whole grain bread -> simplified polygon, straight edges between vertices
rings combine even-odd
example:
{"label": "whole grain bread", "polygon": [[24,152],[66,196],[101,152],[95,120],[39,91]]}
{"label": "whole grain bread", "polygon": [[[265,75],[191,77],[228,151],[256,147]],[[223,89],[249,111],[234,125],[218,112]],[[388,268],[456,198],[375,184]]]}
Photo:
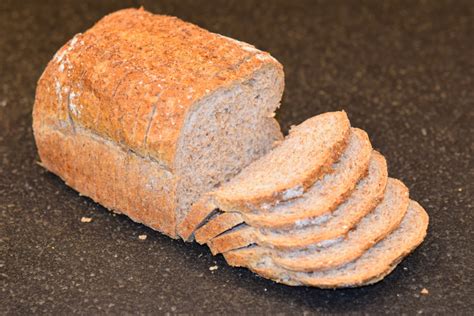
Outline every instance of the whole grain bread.
{"label": "whole grain bread", "polygon": [[176,226],[187,214],[191,205],[204,193],[235,176],[244,167],[270,150],[275,142],[281,141],[282,135],[273,113],[279,105],[284,86],[282,66],[272,57],[250,45],[210,32],[173,17],[154,15],[142,9],[126,9],[108,15],[83,34],[78,34],[59,50],[49,63],[38,83],[33,114],[33,129],[42,165],[62,178],[68,185],[112,210],[123,213],[172,237],[176,237]]}
{"label": "whole grain bread", "polygon": [[[319,241],[313,244],[306,245],[303,249],[293,248],[282,250],[269,249],[269,254],[275,263],[288,270],[299,271],[310,271],[325,270],[339,266],[354,260],[362,255],[366,250],[389,234],[398,227],[408,208],[409,199],[408,190],[400,180],[389,179],[383,200],[375,209],[364,218],[346,235],[340,235],[333,239]],[[263,245],[259,231],[253,227],[243,224],[207,241],[208,246],[213,254],[223,253],[235,249],[254,244]]]}
{"label": "whole grain bread", "polygon": [[122,213],[170,236],[207,243],[213,254],[223,253],[229,264],[247,267],[261,275],[286,284],[326,287],[356,286],[375,282],[391,271],[399,261],[423,240],[428,222],[427,213],[415,202],[408,203],[408,190],[399,182],[390,179],[382,202],[387,176],[385,159],[374,151],[365,132],[351,127],[345,112],[331,112],[314,117],[293,128],[284,140],[273,114],[280,102],[284,85],[282,66],[272,57],[250,45],[207,31],[173,17],[154,15],[141,9],[126,9],[106,16],[84,34],[78,34],[59,50],[47,66],[38,83],[33,113],[33,130],[42,166],[61,177],[68,185],[113,211]]}
{"label": "whole grain bread", "polygon": [[382,155],[373,150],[372,154],[367,177],[360,180],[348,198],[332,212],[328,212],[311,219],[288,230],[260,229],[258,236],[259,244],[278,249],[295,249],[307,247],[312,244],[316,244],[322,241],[334,239],[345,234],[357,224],[360,220],[377,206],[383,198],[388,177],[386,160]]}
{"label": "whole grain bread", "polygon": [[376,243],[384,238],[397,228],[405,215],[407,211],[409,203],[408,190],[402,182],[394,179],[389,179],[383,201],[370,213],[364,218],[344,237],[329,246],[315,244],[301,250],[295,251],[275,251],[272,256],[276,264],[286,269],[294,271],[304,271],[308,272],[321,270],[325,270],[343,265],[358,258]]}
{"label": "whole grain bread", "polygon": [[265,248],[258,246],[253,246],[231,251],[224,254],[225,259],[230,265],[246,267],[264,277],[289,285],[305,285],[323,288],[331,288],[352,287],[366,285],[378,282],[386,275],[392,271],[401,260],[415,249],[423,240],[426,235],[429,219],[427,214],[417,202],[410,201],[408,210],[399,227],[391,234],[371,248],[355,261],[335,269],[316,272],[292,272],[280,267],[273,263]]}

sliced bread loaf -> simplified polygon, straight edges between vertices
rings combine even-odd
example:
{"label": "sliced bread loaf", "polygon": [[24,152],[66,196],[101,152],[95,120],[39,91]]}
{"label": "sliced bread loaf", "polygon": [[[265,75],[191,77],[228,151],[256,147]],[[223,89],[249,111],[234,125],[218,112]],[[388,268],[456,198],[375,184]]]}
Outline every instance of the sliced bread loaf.
{"label": "sliced bread loaf", "polygon": [[[218,246],[228,239],[235,240],[237,235],[242,234],[238,241],[247,240],[246,244],[259,243],[261,233],[256,227],[260,226],[285,227],[294,227],[297,220],[304,221],[311,217],[334,209],[354,187],[359,179],[366,173],[372,149],[367,134],[359,129],[352,128],[351,135],[347,146],[339,161],[333,165],[333,172],[324,176],[322,180],[318,181],[302,196],[287,202],[283,202],[267,211],[262,211],[255,213],[242,212],[241,217],[235,213],[228,213],[233,215],[228,217],[223,215],[217,216],[201,227],[195,234],[197,242],[202,243],[242,222],[246,222],[251,226],[244,230],[240,229],[218,237],[216,241],[209,241],[210,247],[217,253],[221,252]],[[226,250],[233,243],[225,242]],[[250,234],[251,229],[254,233]]]}
{"label": "sliced bread loaf", "polygon": [[424,239],[428,225],[429,219],[423,208],[416,201],[410,201],[408,211],[399,227],[391,234],[370,249],[355,261],[335,269],[311,273],[305,272],[291,272],[274,264],[264,248],[259,246],[252,246],[223,253],[229,265],[247,267],[262,276],[289,285],[304,285],[327,288],[355,287],[375,283],[391,272],[401,260],[418,246]]}
{"label": "sliced bread loaf", "polygon": [[303,227],[297,226],[290,230],[260,229],[259,240],[259,244],[279,249],[299,248],[303,248],[322,241],[336,238],[345,234],[365,216],[378,205],[383,198],[388,177],[386,160],[382,155],[373,150],[369,168],[368,176],[359,181],[359,182],[346,201],[340,205],[332,212],[328,212],[322,215],[308,220]]}
{"label": "sliced bread loaf", "polygon": [[364,252],[380,240],[384,238],[397,228],[402,220],[408,208],[409,201],[408,190],[402,182],[394,179],[389,179],[383,201],[370,213],[352,230],[339,242],[336,240],[334,244],[327,246],[315,244],[306,249],[298,251],[276,251],[273,255],[274,262],[278,265],[286,269],[296,271],[311,271],[324,270],[340,266],[356,259],[361,256]]}
{"label": "sliced bread loaf", "polygon": [[334,163],[332,167],[333,172],[325,175],[322,179],[316,182],[300,197],[286,202],[282,202],[272,207],[265,211],[244,214],[245,222],[254,227],[259,227],[279,229],[293,227],[303,225],[311,219],[333,210],[341,203],[345,200],[355,187],[358,181],[367,174],[372,148],[370,141],[366,132],[356,128],[352,128],[348,144],[341,156],[338,162]]}
{"label": "sliced bread loaf", "polygon": [[422,242],[426,235],[429,219],[427,214],[423,208],[415,201],[411,201],[409,207],[409,211],[402,222],[399,228],[386,238],[368,251],[360,258],[354,262],[338,269],[324,272],[304,273],[297,273],[294,278],[305,285],[324,287],[352,287],[376,283],[393,270],[400,261]]}

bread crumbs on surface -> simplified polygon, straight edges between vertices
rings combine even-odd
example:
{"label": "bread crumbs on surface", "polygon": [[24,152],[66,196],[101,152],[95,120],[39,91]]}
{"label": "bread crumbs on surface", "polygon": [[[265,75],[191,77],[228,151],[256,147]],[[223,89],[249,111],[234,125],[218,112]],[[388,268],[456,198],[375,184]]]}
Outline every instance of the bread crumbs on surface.
{"label": "bread crumbs on surface", "polygon": [[138,236],[139,240],[146,240],[147,239],[147,235],[143,234]]}
{"label": "bread crumbs on surface", "polygon": [[424,288],[419,292],[424,295],[428,295],[429,293],[429,291],[425,288]]}
{"label": "bread crumbs on surface", "polygon": [[92,222],[92,218],[90,217],[81,217],[81,222],[84,223],[88,223]]}
{"label": "bread crumbs on surface", "polygon": [[209,267],[209,270],[212,271],[219,269],[218,268],[218,266],[216,265],[214,266]]}

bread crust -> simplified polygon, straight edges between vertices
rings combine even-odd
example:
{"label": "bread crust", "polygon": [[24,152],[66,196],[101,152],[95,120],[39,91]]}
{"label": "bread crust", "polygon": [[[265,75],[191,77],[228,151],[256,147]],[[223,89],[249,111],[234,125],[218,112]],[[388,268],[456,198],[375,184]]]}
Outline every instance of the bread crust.
{"label": "bread crust", "polygon": [[180,237],[185,241],[191,241],[194,237],[193,233],[199,226],[204,223],[207,218],[211,217],[213,212],[216,208],[212,203],[208,203],[206,199],[202,199],[195,202],[185,218],[177,225],[177,232]]}
{"label": "bread crust", "polygon": [[[205,30],[174,17],[154,15],[142,9],[125,9],[106,16],[83,34],[78,34],[58,51],[48,65],[38,82],[33,113],[33,129],[42,164],[49,170],[63,178],[70,186],[110,209],[125,213],[133,219],[159,230],[172,237],[176,237],[176,175],[176,159],[181,135],[188,117],[207,96],[250,79],[255,72],[266,67],[274,67],[283,78],[283,68],[274,58],[250,45]],[[160,173],[155,185],[167,188],[167,196],[152,197],[138,181],[146,173],[140,169],[145,166],[149,167],[148,174]],[[283,91],[283,86],[274,88]]]}
{"label": "bread crust", "polygon": [[46,127],[38,135],[37,142],[38,150],[42,159],[41,164],[46,168],[59,176],[71,187],[111,210],[118,213],[124,213],[137,222],[143,223],[172,237],[176,237],[175,228],[175,213],[172,195],[175,190],[175,180],[170,172],[158,166],[156,162],[129,152],[124,151],[116,145],[90,133],[82,128],[76,128],[75,133],[69,133],[63,130]]}

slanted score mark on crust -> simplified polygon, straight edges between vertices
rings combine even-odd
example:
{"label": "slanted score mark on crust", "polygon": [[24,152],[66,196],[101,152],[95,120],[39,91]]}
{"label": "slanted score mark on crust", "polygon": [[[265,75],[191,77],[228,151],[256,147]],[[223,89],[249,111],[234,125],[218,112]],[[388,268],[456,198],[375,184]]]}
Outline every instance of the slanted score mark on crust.
{"label": "slanted score mark on crust", "polygon": [[143,147],[146,148],[147,144],[148,137],[151,127],[153,120],[156,114],[157,107],[156,103],[154,106],[153,104],[152,112],[151,110],[149,121],[148,121],[146,130],[143,143]]}

